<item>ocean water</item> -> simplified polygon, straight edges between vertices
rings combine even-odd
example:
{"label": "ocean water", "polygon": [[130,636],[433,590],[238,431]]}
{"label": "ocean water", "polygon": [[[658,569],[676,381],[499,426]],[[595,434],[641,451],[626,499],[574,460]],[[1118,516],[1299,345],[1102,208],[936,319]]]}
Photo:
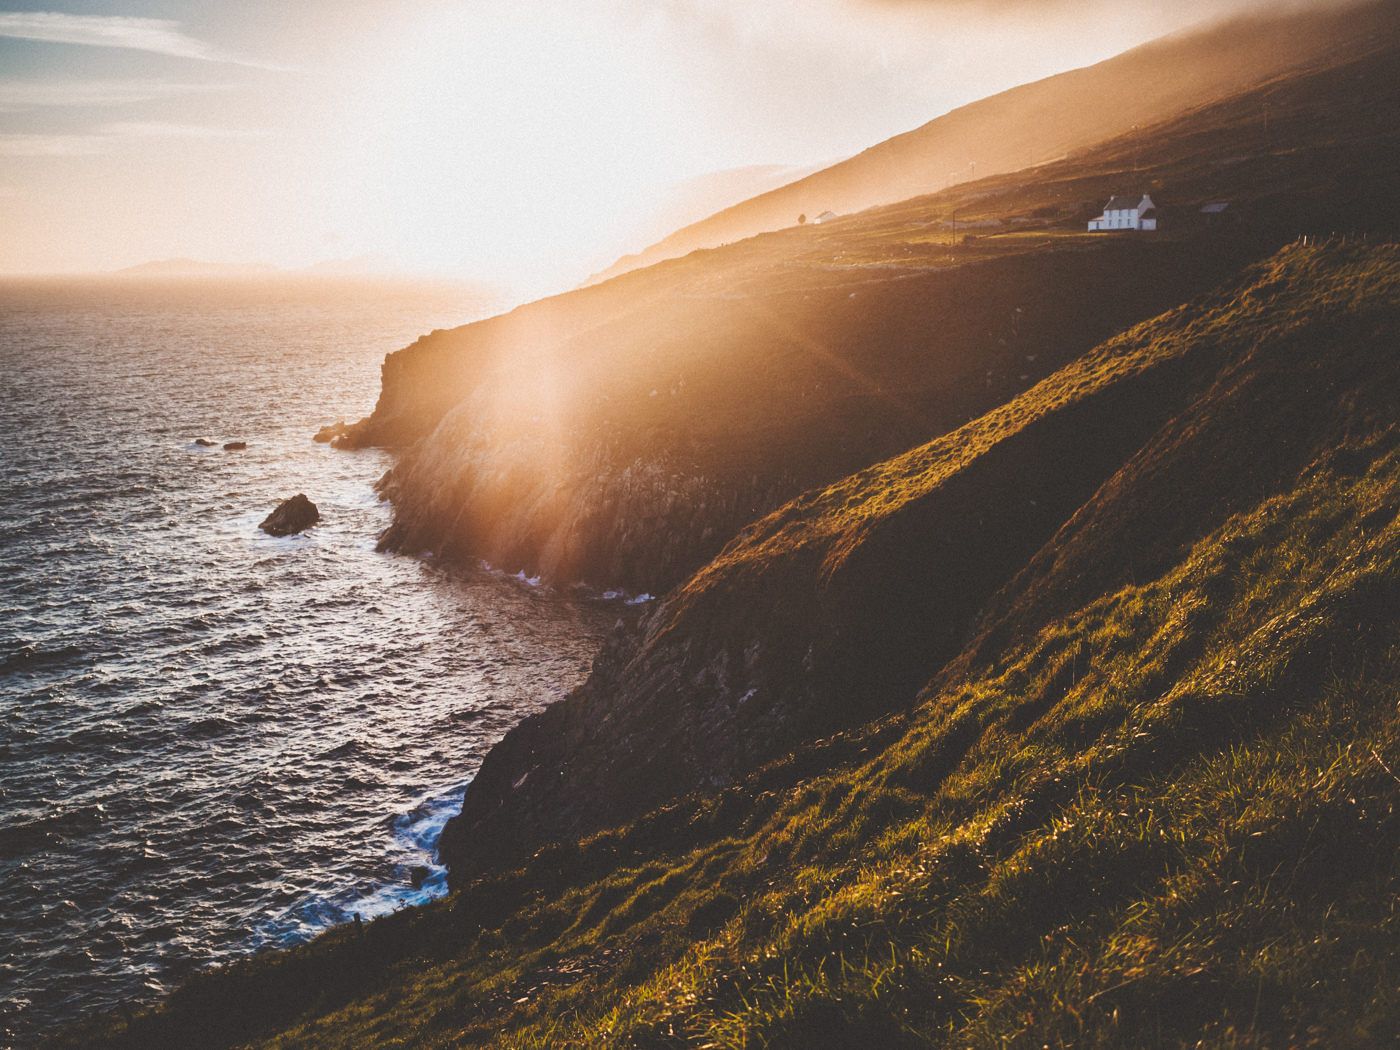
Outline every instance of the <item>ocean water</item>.
{"label": "ocean water", "polygon": [[[444,873],[432,863],[434,841],[488,747],[514,724],[580,682],[616,604],[549,593],[520,580],[374,552],[374,540],[390,516],[371,488],[390,463],[381,451],[340,452],[310,441],[319,425],[372,408],[382,356],[426,331],[483,316],[490,305],[466,288],[318,282],[0,282],[0,967],[0,1046],[29,1046],[54,1026],[96,1008],[154,998],[195,970],[265,946],[295,943],[330,925],[416,903],[442,891]],[[319,506],[324,521],[301,537],[271,539],[256,527],[278,500],[303,491]],[[197,438],[249,443],[242,453],[197,447]]]}

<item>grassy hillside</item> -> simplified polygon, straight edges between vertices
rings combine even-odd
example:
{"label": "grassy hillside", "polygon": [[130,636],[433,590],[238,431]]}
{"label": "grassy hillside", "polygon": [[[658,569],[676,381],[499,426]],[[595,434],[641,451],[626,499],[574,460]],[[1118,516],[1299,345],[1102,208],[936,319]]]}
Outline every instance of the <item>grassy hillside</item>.
{"label": "grassy hillside", "polygon": [[[1397,367],[1365,333],[1366,352],[1344,355],[1331,349],[1352,323],[1394,325],[1395,288],[1388,278],[1369,283],[1359,321],[1329,303],[1352,294],[1350,268],[1312,275],[1296,250],[1221,291],[1110,340],[1009,403],[933,442],[802,497],[746,529],[716,559],[654,609],[635,645],[599,660],[589,681],[571,696],[514,729],[488,756],[441,847],[457,873],[509,863],[548,841],[564,841],[632,817],[687,790],[720,787],[797,744],[907,705],[923,683],[980,632],[1010,639],[1118,583],[1160,570],[1160,562],[1245,500],[1273,491],[1334,436],[1339,405],[1317,399],[1322,391],[1355,390],[1344,411],[1389,419],[1398,400]],[[1278,284],[1306,284],[1311,294],[1279,296]]]}
{"label": "grassy hillside", "polygon": [[[100,1020],[69,1042],[104,1046],[987,1046],[1382,1046],[1400,1038],[1395,900],[1400,889],[1400,622],[1400,248],[1338,244],[1290,248],[1218,292],[1127,332],[960,431],[797,501],[749,529],[654,616],[640,647],[615,651],[589,704],[613,731],[567,756],[593,765],[598,804],[649,742],[627,730],[630,705],[654,694],[656,653],[670,645],[676,667],[716,665],[724,619],[767,591],[766,616],[790,601],[808,609],[785,630],[822,638],[822,618],[853,609],[895,631],[910,668],[897,679],[841,681],[847,728],[780,752],[724,788],[705,787],[581,840],[570,837],[464,878],[452,899],[197,980],[149,1016]],[[968,513],[1019,553],[1003,565],[990,541],[970,559],[988,568],[954,645],[939,620],[950,520]],[[744,681],[676,676],[657,713],[674,720]],[[1036,476],[1054,466],[1076,495],[1042,513]],[[933,588],[884,600],[902,564]],[[822,670],[786,668],[811,687]],[[522,753],[491,757],[500,773]],[[718,761],[724,744],[699,740]]]}
{"label": "grassy hillside", "polygon": [[[815,216],[829,209],[842,215],[928,193],[949,183],[1024,169],[1028,165],[1058,160],[1109,139],[1238,94],[1258,83],[1308,67],[1331,64],[1374,46],[1378,40],[1393,39],[1400,23],[1395,5],[1383,1],[1247,16],[1155,41],[1098,64],[1026,84],[960,108],[811,175],[728,208],[677,231],[639,253],[622,258],[597,280],[765,232],[795,226],[799,215]],[[1151,137],[1135,135],[1141,145]]]}
{"label": "grassy hillside", "polygon": [[[1378,39],[1370,51],[1260,87],[1071,159],[812,227],[782,231],[657,266],[450,332],[436,333],[386,360],[381,402],[350,440],[401,446],[403,453],[387,487],[396,507],[389,548],[473,557],[554,580],[658,592],[677,584],[718,552],[741,526],[797,495],[942,434],[1016,395],[1111,334],[1199,293],[1300,233],[1400,231],[1400,172],[1391,160],[1400,143],[1400,46]],[[1152,237],[1088,236],[1082,225],[1111,193],[1150,188],[1166,210],[1166,233]],[[1223,197],[1234,202],[1235,225],[1208,230],[1198,216],[1199,203]]]}

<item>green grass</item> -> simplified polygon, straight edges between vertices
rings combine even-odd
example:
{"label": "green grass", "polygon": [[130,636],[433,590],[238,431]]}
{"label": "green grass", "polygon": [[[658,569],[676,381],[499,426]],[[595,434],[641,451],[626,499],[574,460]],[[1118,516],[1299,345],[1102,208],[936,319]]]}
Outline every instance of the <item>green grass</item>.
{"label": "green grass", "polygon": [[[1400,448],[1396,425],[1357,412],[1287,481],[1244,496],[1148,575],[1109,586],[979,648],[931,683],[913,708],[804,747],[719,794],[696,794],[583,842],[543,849],[518,871],[477,880],[443,903],[374,923],[360,943],[343,930],[293,952],[258,958],[195,981],[153,1012],[129,1022],[102,1018],[71,1038],[72,1045],[331,1047],[1043,1047],[1373,1047],[1400,1040],[1400,623]],[[1250,362],[1318,315],[1392,354],[1400,263],[1393,248],[1290,250],[1241,294],[1177,312],[1112,342],[966,430],[799,502],[749,538],[755,550],[799,521],[828,537],[977,453],[1008,426],[1190,347],[1232,344]],[[1374,357],[1376,382],[1390,383],[1387,359]],[[735,550],[725,572],[746,564]]]}

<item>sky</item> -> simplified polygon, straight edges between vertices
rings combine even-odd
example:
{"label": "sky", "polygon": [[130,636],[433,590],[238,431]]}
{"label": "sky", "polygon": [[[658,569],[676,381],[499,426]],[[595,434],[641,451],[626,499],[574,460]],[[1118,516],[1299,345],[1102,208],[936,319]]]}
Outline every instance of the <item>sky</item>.
{"label": "sky", "polygon": [[656,236],[657,217],[709,172],[823,165],[997,90],[1105,58],[1146,40],[1252,5],[1250,0],[610,0],[94,0],[83,2],[0,0],[0,273],[98,272],[170,257],[297,267],[361,257],[386,270],[477,279],[532,292],[564,287]]}

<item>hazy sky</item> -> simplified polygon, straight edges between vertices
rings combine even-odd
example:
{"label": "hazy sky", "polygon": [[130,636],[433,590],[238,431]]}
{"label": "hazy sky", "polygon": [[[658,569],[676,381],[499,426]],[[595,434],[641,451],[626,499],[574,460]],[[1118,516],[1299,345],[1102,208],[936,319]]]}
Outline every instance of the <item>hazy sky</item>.
{"label": "hazy sky", "polygon": [[1173,0],[1172,4],[1098,0],[356,0],[173,0],[22,3],[0,0],[0,271],[48,272],[106,269],[172,256],[299,266],[325,259],[370,255],[403,269],[501,279],[540,287],[581,276],[631,249],[646,216],[665,202],[667,187],[705,172],[757,164],[807,165],[834,160],[995,90],[1109,56],[1146,39],[1243,6],[1250,0]]}

